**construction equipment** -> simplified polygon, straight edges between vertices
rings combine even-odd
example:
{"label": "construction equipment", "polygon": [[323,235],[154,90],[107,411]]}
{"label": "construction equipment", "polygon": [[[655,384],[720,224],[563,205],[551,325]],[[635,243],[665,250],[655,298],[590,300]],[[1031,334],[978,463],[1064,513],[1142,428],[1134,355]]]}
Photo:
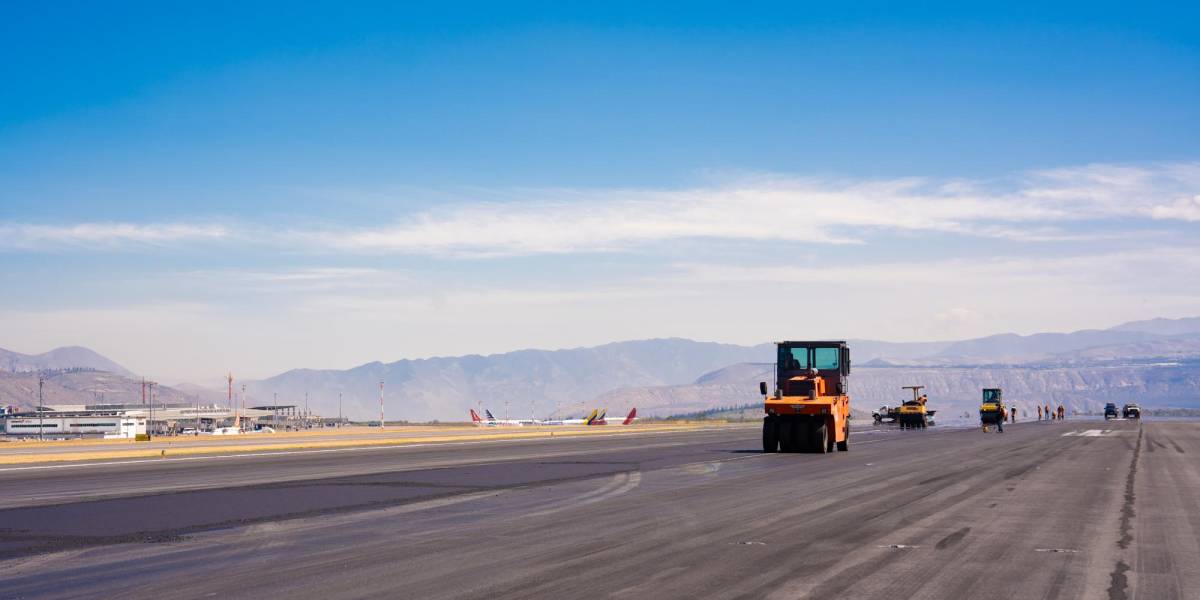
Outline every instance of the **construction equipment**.
{"label": "construction equipment", "polygon": [[913,394],[913,399],[905,402],[899,407],[897,421],[902,429],[909,429],[926,428],[929,424],[927,407],[926,409],[927,397],[923,394],[918,394],[925,386],[903,386],[903,389],[911,389]]}
{"label": "construction equipment", "polygon": [[984,388],[982,391],[982,401],[980,409],[980,420],[985,432],[987,427],[992,424],[996,425],[1002,429],[1002,424],[1007,415],[1007,409],[1003,402],[1002,391],[1000,388]]}
{"label": "construction equipment", "polygon": [[849,349],[845,341],[778,341],[774,393],[770,396],[766,382],[760,382],[760,392],[764,397],[763,452],[804,452],[827,453],[836,449],[848,451],[850,405],[847,391],[850,368]]}
{"label": "construction equipment", "polygon": [[1126,419],[1140,419],[1140,406],[1135,403],[1126,403],[1122,409],[1122,416]]}

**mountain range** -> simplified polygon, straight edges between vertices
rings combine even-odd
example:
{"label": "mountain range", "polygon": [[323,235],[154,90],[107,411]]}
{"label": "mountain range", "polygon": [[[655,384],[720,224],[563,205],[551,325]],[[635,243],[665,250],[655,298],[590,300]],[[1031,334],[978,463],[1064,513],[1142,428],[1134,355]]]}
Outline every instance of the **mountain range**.
{"label": "mountain range", "polygon": [[0,371],[14,372],[48,370],[77,369],[92,369],[132,377],[133,373],[111,360],[85,347],[72,346],[57,348],[41,354],[31,355],[14,352],[0,348]]}
{"label": "mountain range", "polygon": [[[559,350],[524,350],[486,356],[473,355],[369,363],[349,369],[295,369],[264,380],[246,382],[247,405],[294,404],[331,417],[341,412],[354,419],[378,418],[381,381],[388,420],[463,420],[468,409],[488,408],[499,417],[570,415],[605,406],[617,413],[637,405],[640,414],[659,416],[758,401],[756,382],[770,379],[773,344],[745,346],[671,338],[611,343],[596,347]],[[1200,318],[1141,320],[1102,330],[1026,335],[1004,334],[963,341],[903,343],[848,339],[855,360],[850,389],[859,410],[897,402],[901,385],[926,384],[932,402],[944,401],[944,411],[969,413],[982,386],[1000,385],[1014,402],[1066,404],[1070,410],[1094,410],[1105,401],[1137,399],[1148,406],[1200,407]],[[84,348],[69,348],[34,356],[0,351],[0,372],[74,366],[106,370],[129,379],[129,371]],[[205,402],[223,401],[224,392],[185,384],[162,392]],[[2,387],[4,375],[0,373],[0,404],[20,402]],[[123,388],[136,402],[136,387],[110,385],[109,380],[106,394]],[[66,384],[86,389],[88,376],[80,373]]]}

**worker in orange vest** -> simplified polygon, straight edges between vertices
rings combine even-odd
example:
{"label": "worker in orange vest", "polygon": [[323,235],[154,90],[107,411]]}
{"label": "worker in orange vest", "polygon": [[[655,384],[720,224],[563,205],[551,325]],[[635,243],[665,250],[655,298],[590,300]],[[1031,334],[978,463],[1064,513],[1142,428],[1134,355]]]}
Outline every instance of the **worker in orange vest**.
{"label": "worker in orange vest", "polygon": [[1044,408],[1044,411],[1047,417],[1047,420],[1051,420],[1053,417],[1050,407],[1047,403]]}

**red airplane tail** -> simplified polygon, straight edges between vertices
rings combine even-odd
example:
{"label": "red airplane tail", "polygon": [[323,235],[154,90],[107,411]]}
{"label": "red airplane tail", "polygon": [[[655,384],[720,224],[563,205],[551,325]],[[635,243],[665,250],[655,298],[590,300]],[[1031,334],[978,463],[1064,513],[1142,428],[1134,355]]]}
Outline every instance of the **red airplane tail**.
{"label": "red airplane tail", "polygon": [[622,424],[625,425],[630,425],[636,418],[636,406],[630,412]]}
{"label": "red airplane tail", "polygon": [[483,421],[479,415],[472,409],[470,409],[470,414],[472,422],[479,423]]}

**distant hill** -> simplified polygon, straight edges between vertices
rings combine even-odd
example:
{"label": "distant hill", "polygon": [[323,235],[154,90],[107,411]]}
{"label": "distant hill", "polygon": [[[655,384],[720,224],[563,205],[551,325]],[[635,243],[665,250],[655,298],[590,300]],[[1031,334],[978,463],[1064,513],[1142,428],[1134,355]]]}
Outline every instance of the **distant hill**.
{"label": "distant hill", "polygon": [[953,343],[937,353],[925,358],[961,364],[1000,363],[1016,364],[1040,361],[1055,355],[1089,348],[1145,341],[1157,338],[1156,334],[1137,331],[1085,330],[1071,333],[1046,333],[1023,336],[1015,334],[1004,334]]}
{"label": "distant hill", "polygon": [[1159,318],[1125,323],[1112,328],[1113,331],[1135,331],[1165,335],[1200,334],[1200,316],[1191,318],[1171,319]]}
{"label": "distant hill", "polygon": [[[1176,365],[1145,364],[1116,368],[1108,366],[1093,367],[1032,368],[1023,366],[983,368],[944,367],[855,368],[850,377],[850,393],[856,409],[869,411],[884,405],[895,405],[906,397],[905,385],[925,385],[931,408],[942,411],[939,416],[944,422],[975,418],[982,387],[1002,387],[1007,401],[1033,413],[1037,404],[1064,405],[1068,411],[1093,412],[1100,410],[1106,402],[1139,402],[1148,407],[1200,408],[1200,360]],[[608,407],[611,413],[615,407],[637,406],[639,413],[648,416],[667,416],[703,411],[712,407],[735,406],[760,401],[756,382],[773,380],[773,364],[739,364],[703,375],[694,384],[626,388],[601,395],[591,404]]]}
{"label": "distant hill", "polygon": [[[497,415],[515,417],[583,414],[597,407],[607,407],[611,413],[622,413],[635,405],[647,416],[666,416],[756,401],[756,381],[770,379],[774,345],[739,346],[674,338],[614,343],[596,347],[554,351],[526,350],[488,356],[465,356],[366,364],[349,370],[294,370],[266,380],[248,383],[251,404],[267,404],[277,393],[280,403],[303,405],[306,391],[313,411],[336,416],[341,393],[343,414],[360,419],[377,418],[380,380],[384,382],[387,418],[461,420],[469,408],[487,408]],[[1135,330],[1127,325],[1117,329],[1027,335],[1005,334],[963,341],[900,343],[850,339],[856,370],[851,382],[866,405],[897,399],[891,388],[916,383],[921,376],[940,381],[941,389],[971,406],[982,382],[997,380],[1012,381],[1015,390],[1028,385],[1031,398],[1068,401],[1080,410],[1093,405],[1091,398],[1110,397],[1121,390],[1144,389],[1150,402],[1174,402],[1178,406],[1193,406],[1200,395],[1187,377],[1164,385],[1153,362],[1200,359],[1200,336],[1181,336]],[[1073,393],[1071,380],[1088,380]],[[1129,371],[1110,370],[1131,361]]]}
{"label": "distant hill", "polygon": [[[141,380],[123,375],[101,371],[51,371],[46,373],[42,393],[46,405],[117,403],[134,404],[142,402]],[[10,372],[0,371],[0,406],[14,405],[26,411],[36,406],[38,395],[38,376],[36,372]],[[157,385],[154,389],[155,402],[182,402],[212,404],[211,400],[167,386]]]}
{"label": "distant hill", "polygon": [[85,347],[72,346],[57,348],[42,354],[30,355],[14,352],[0,348],[0,371],[16,372],[49,369],[60,369],[83,368],[109,372],[127,376],[134,376],[131,372],[115,362]]}
{"label": "distant hill", "polygon": [[[488,409],[498,416],[580,415],[601,406],[616,414],[635,406],[646,416],[688,413],[755,402],[757,381],[770,379],[775,347],[771,344],[745,346],[671,338],[620,342],[595,347],[560,350],[525,350],[485,356],[475,355],[369,363],[345,370],[299,368],[264,380],[247,382],[247,405],[286,404],[308,406],[316,413],[332,416],[342,413],[357,420],[378,418],[380,382],[384,382],[385,412],[388,419],[425,420],[464,420],[468,408]],[[1134,393],[1147,405],[1188,407],[1200,405],[1197,380],[1200,361],[1200,318],[1135,321],[1108,329],[1026,335],[1003,334],[968,340],[905,343],[849,339],[856,370],[851,383],[858,409],[896,400],[899,385],[925,384],[969,413],[981,384],[998,381],[1034,399],[1067,402],[1081,410],[1104,398],[1119,399]],[[0,350],[0,371],[82,368],[111,371],[116,378],[79,374],[63,379],[63,395],[77,398],[118,393],[132,399],[128,370],[85,348],[63,348],[35,356]],[[183,384],[162,393],[204,403],[225,402],[222,391]],[[0,381],[0,404],[29,396],[28,380],[17,384]]]}
{"label": "distant hill", "polygon": [[689,383],[699,374],[740,362],[773,360],[773,346],[765,344],[751,347],[672,338],[613,343],[595,347],[552,351],[529,350],[486,356],[448,357],[368,364],[347,370],[293,370],[272,378],[247,384],[250,404],[269,404],[277,393],[281,404],[303,404],[306,391],[313,410],[329,415],[337,415],[339,393],[343,395],[343,413],[361,419],[378,418],[379,381],[383,381],[390,417],[418,420],[463,420],[469,408],[487,408],[500,417],[507,411],[511,417],[546,416],[563,407],[584,403],[606,392],[627,387]]}

